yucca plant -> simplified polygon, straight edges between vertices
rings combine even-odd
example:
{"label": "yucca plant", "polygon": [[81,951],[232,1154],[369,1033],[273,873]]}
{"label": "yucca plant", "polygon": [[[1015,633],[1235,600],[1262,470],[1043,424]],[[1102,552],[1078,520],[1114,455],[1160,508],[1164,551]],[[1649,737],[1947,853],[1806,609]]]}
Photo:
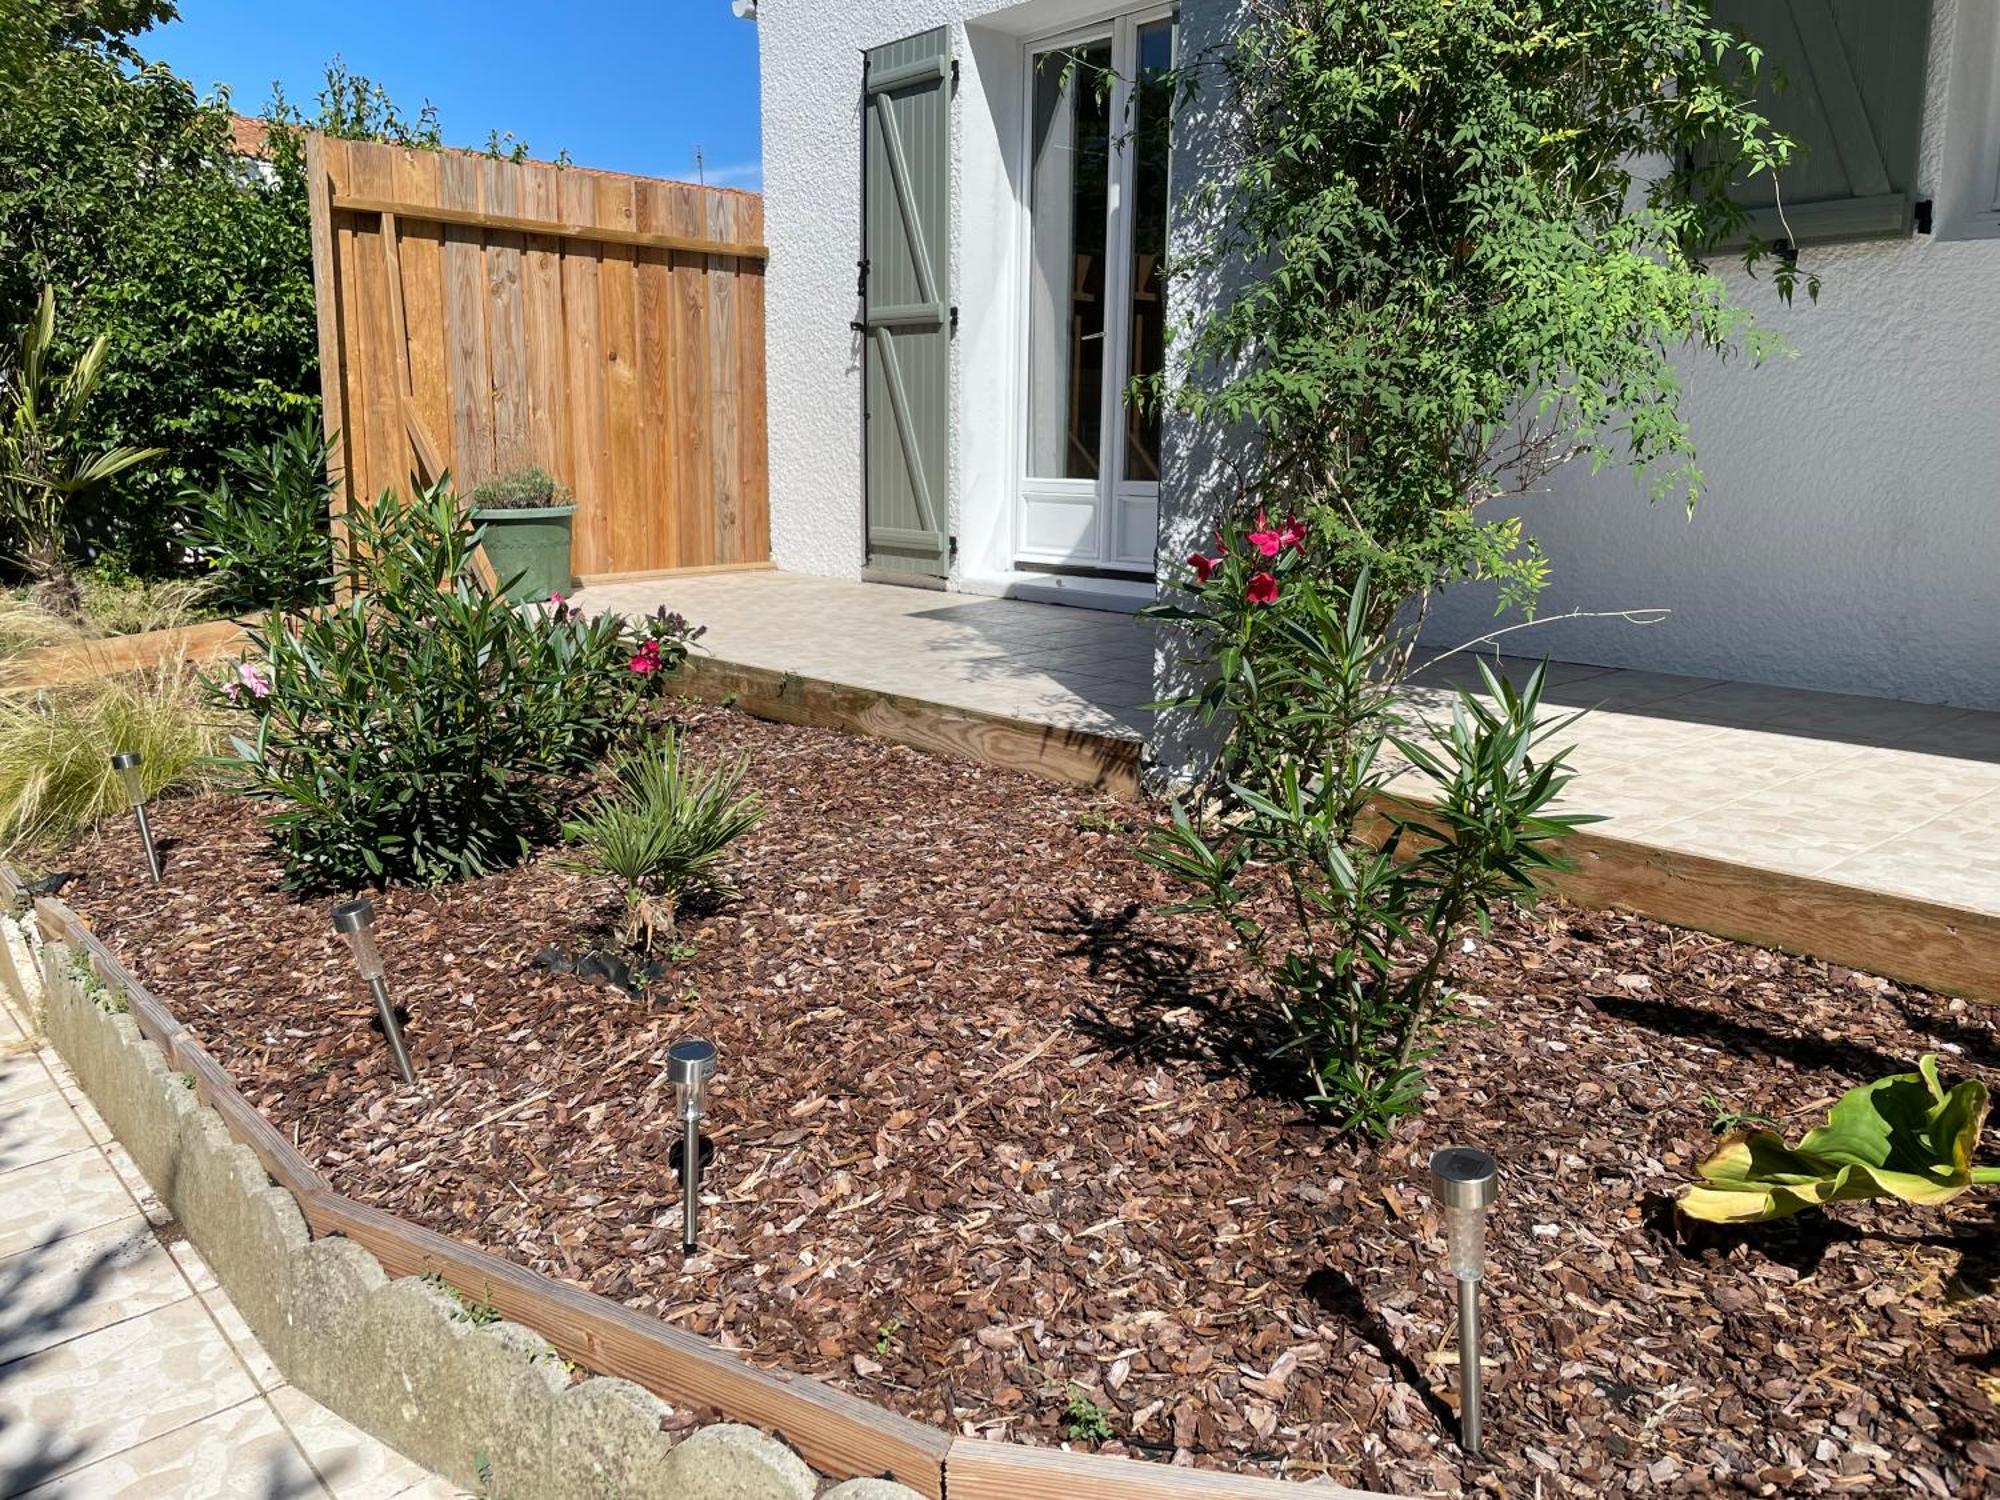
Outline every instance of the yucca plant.
{"label": "yucca plant", "polygon": [[571,866],[621,882],[627,911],[622,939],[629,950],[649,954],[661,933],[672,938],[679,909],[693,896],[727,894],[732,888],[719,864],[731,844],[760,824],[765,809],[755,796],[738,796],[749,766],[747,755],[706,774],[684,755],[679,735],[668,733],[656,749],[632,756],[620,766],[615,787],[597,796],[563,831],[577,850]]}
{"label": "yucca plant", "polygon": [[109,758],[122,749],[141,752],[143,785],[149,799],[171,790],[200,791],[215,776],[211,759],[220,747],[219,728],[205,708],[185,663],[174,659],[142,675],[110,678],[30,696],[0,698],[0,840],[11,846],[54,846],[77,836],[102,818],[125,811],[129,801]]}
{"label": "yucca plant", "polygon": [[1793,1148],[1775,1131],[1763,1129],[1733,1132],[1697,1170],[1705,1184],[1689,1188],[1679,1202],[1683,1214],[1710,1222],[1747,1223],[1777,1219],[1833,1203],[1888,1196],[1923,1206],[1940,1206],[1978,1185],[2000,1186],[2000,1166],[1980,1167],[1972,1164],[1989,1106],[1988,1089],[1977,1079],[1964,1079],[1947,1091],[1942,1084],[1934,1055],[1925,1055],[1914,1073],[1891,1075],[1847,1092],[1830,1111],[1826,1124],[1806,1133]]}
{"label": "yucca plant", "polygon": [[124,472],[161,455],[164,449],[121,446],[91,452],[84,438],[86,410],[104,374],[109,340],[100,334],[66,372],[56,372],[48,358],[55,340],[56,299],[52,287],[44,286],[36,312],[21,332],[17,357],[0,375],[0,511],[15,530],[21,561],[37,584],[38,601],[57,614],[77,615],[81,600],[68,560],[69,507],[79,497]]}

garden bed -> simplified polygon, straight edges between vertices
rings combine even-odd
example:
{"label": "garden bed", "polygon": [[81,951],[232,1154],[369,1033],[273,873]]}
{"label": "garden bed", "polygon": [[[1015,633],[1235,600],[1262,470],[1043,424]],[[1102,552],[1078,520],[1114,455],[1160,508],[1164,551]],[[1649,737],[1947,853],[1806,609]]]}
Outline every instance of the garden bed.
{"label": "garden bed", "polygon": [[[1988,1011],[1779,955],[1560,905],[1503,925],[1466,957],[1469,1015],[1434,1068],[1437,1100],[1379,1152],[1344,1144],[1298,1112],[1264,1058],[1254,999],[1221,934],[1152,910],[1168,892],[1132,855],[1132,808],[1087,792],[822,731],[696,708],[685,713],[698,756],[746,750],[771,814],[735,857],[742,898],[692,921],[698,950],[645,1002],[535,966],[538,951],[585,946],[616,917],[617,895],[552,860],[433,895],[398,891],[378,900],[384,947],[422,1074],[419,1089],[398,1088],[325,908],[281,894],[254,807],[231,799],[162,804],[154,814],[169,866],[163,891],[146,883],[132,830],[119,823],[64,861],[85,874],[63,893],[340,1191],[954,1431],[1053,1443],[1073,1406],[1101,1408],[1116,1452],[1413,1492],[1501,1480],[1581,1493],[1699,1488],[1712,1479],[1783,1493],[1899,1487],[1980,1495],[2000,1468],[2000,1222],[1973,1197],[1932,1213],[1852,1207],[1770,1228],[1678,1238],[1668,1204],[1714,1136],[1707,1095],[1802,1130],[1845,1088],[1939,1051],[1947,1074],[2000,1082],[2000,1038]],[[1447,1141],[1488,1145],[1506,1169],[1490,1258],[1488,1463],[1461,1465],[1442,1428],[1455,1331],[1423,1161]],[[681,1264],[666,1046],[693,1033],[719,1044],[703,1255]]]}

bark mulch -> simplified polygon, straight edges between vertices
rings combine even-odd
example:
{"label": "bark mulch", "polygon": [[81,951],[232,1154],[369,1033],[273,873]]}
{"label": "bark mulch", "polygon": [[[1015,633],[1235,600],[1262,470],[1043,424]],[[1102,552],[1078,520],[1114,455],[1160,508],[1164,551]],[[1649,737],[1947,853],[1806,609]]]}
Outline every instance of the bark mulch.
{"label": "bark mulch", "polygon": [[[1726,1107],[1808,1128],[1843,1089],[1939,1051],[1947,1074],[2000,1082],[1995,1012],[1804,960],[1555,903],[1506,923],[1463,955],[1464,1014],[1435,1065],[1431,1106],[1380,1150],[1343,1143],[1289,1104],[1243,971],[1219,931],[1154,913],[1166,890],[1133,856],[1135,811],[1074,789],[720,709],[685,710],[692,748],[709,757],[747,749],[770,816],[733,862],[741,897],[692,921],[697,950],[646,1000],[532,966],[538,949],[584,947],[616,917],[615,893],[550,861],[438,893],[392,892],[378,900],[382,940],[422,1073],[419,1088],[398,1088],[322,901],[280,893],[255,806],[228,798],[160,805],[166,886],[145,883],[131,829],[117,823],[64,861],[88,873],[64,893],[342,1191],[719,1340],[760,1363],[804,1371],[953,1431],[1046,1444],[1064,1440],[1067,1412],[1101,1408],[1113,1452],[1412,1493],[2000,1493],[2000,1225],[1989,1195],[1930,1212],[1860,1206],[1753,1230],[1678,1235],[1669,1206]],[[1494,1149],[1506,1173],[1490,1236],[1488,1459],[1465,1462],[1449,1439],[1455,1306],[1423,1166],[1434,1147],[1462,1141]],[[667,1047],[690,1034],[718,1043],[703,1254],[682,1264]]]}

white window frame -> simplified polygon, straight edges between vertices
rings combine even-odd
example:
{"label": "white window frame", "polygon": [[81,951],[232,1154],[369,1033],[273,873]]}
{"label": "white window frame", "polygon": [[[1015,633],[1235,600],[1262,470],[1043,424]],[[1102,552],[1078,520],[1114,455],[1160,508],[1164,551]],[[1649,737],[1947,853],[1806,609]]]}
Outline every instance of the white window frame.
{"label": "white window frame", "polygon": [[[1155,575],[1159,483],[1129,480],[1125,476],[1124,396],[1131,365],[1130,290],[1136,219],[1126,208],[1135,194],[1136,154],[1117,136],[1129,123],[1140,28],[1178,15],[1178,0],[1166,1],[1028,39],[1023,43],[1020,159],[1016,198],[1016,296],[1018,303],[1014,344],[1014,480],[1009,506],[1010,554],[1016,567],[1078,567],[1148,579]],[[1034,95],[1037,59],[1046,52],[1109,40],[1114,81],[1110,101],[1115,167],[1107,186],[1105,365],[1100,427],[1100,476],[1094,480],[1042,478],[1029,474],[1029,380],[1030,376]],[[1037,554],[1025,544],[1024,513],[1029,502],[1089,506],[1094,510],[1094,556]],[[1120,536],[1137,538],[1142,548],[1118,549]],[[1173,63],[1180,61],[1180,33],[1175,27]]]}

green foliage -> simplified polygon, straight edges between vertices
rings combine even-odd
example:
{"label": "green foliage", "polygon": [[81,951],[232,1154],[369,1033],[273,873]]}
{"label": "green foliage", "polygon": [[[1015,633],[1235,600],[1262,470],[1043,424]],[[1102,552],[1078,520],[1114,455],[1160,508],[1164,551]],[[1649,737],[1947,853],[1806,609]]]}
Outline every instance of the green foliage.
{"label": "green foliage", "polygon": [[573,498],[569,491],[560,485],[546,469],[535,466],[517,469],[489,480],[476,487],[468,497],[474,508],[545,508],[566,506],[572,503]]}
{"label": "green foliage", "polygon": [[281,86],[275,84],[264,117],[273,137],[273,156],[302,155],[304,133],[317,130],[332,138],[393,144],[412,149],[437,150],[444,147],[437,107],[427,98],[414,116],[404,114],[381,84],[351,70],[338,53],[327,65],[314,112],[310,117],[287,99]]}
{"label": "green foliage", "polygon": [[1978,1079],[1964,1079],[1948,1091],[1941,1084],[1935,1056],[1925,1055],[1914,1073],[1892,1075],[1849,1091],[1833,1106],[1826,1124],[1806,1133],[1796,1147],[1788,1147],[1778,1133],[1762,1129],[1732,1134],[1697,1170],[1706,1185],[1690,1187],[1680,1200],[1679,1209],[1693,1218],[1724,1223],[1763,1222],[1833,1203],[1889,1196],[1926,1207],[1948,1203],[1974,1185],[2000,1185],[2000,1168],[1972,1165],[1989,1107],[1988,1089]]}
{"label": "green foliage", "polygon": [[221,744],[218,728],[182,663],[174,660],[143,676],[112,678],[35,695],[0,697],[0,839],[15,847],[53,847],[73,839],[101,819],[126,813],[129,803],[121,780],[108,764],[113,753],[134,749],[143,755],[142,782],[149,800],[169,792],[202,790],[213,781],[212,758]]}
{"label": "green foliage", "polygon": [[1069,1438],[1076,1441],[1097,1442],[1109,1441],[1114,1436],[1107,1412],[1094,1401],[1082,1387],[1072,1386],[1061,1421],[1064,1431]]}
{"label": "green foliage", "polygon": [[141,32],[176,13],[172,3],[74,3],[70,0],[0,0],[0,322],[22,318],[44,283],[63,288],[66,316],[57,355],[73,362],[97,334],[110,340],[110,363],[85,436],[92,448],[163,447],[167,460],[126,474],[80,507],[75,520],[90,552],[113,551],[142,573],[169,567],[182,490],[214,483],[224,449],[263,438],[316,406],[315,330],[303,177],[295,168],[266,181],[231,154],[228,99],[204,99],[163,65],[145,62],[135,48]]}
{"label": "green foliage", "polygon": [[725,894],[730,886],[718,866],[730,845],[760,824],[765,809],[754,796],[738,796],[749,765],[747,756],[707,774],[683,755],[680,736],[669,731],[656,750],[638,752],[619,768],[616,787],[596,797],[563,832],[578,849],[575,867],[617,879],[624,889],[628,915],[624,939],[628,947],[650,953],[657,934],[673,935],[678,910],[691,896]]}
{"label": "green foliage", "polygon": [[215,696],[253,724],[234,744],[252,793],[279,805],[270,821],[291,886],[348,888],[368,882],[436,883],[481,874],[515,861],[552,830],[568,785],[594,767],[628,728],[655,674],[635,670],[632,634],[616,615],[586,619],[574,610],[517,611],[482,580],[472,562],[479,538],[448,488],[440,484],[407,501],[392,494],[350,513],[337,565],[354,576],[358,591],[347,603],[307,616],[275,611],[250,634],[251,650],[234,675],[211,685]]}
{"label": "green foliage", "polygon": [[[1497,578],[1504,606],[1532,604],[1546,565],[1517,518],[1482,521],[1478,508],[1497,495],[1526,493],[1563,462],[1628,460],[1648,475],[1652,493],[1695,500],[1702,487],[1673,358],[1680,349],[1760,355],[1773,347],[1728,300],[1699,253],[1744,221],[1721,191],[1734,175],[1775,169],[1791,148],[1744,99],[1759,58],[1694,0],[1272,0],[1248,8],[1225,56],[1193,59],[1178,77],[1182,91],[1227,79],[1213,113],[1229,122],[1229,151],[1211,200],[1187,216],[1219,227],[1176,271],[1224,288],[1222,308],[1184,333],[1185,384],[1156,380],[1145,393],[1199,420],[1254,429],[1262,449],[1241,478],[1250,504],[1307,516],[1324,542],[1321,560],[1339,581],[1371,567],[1381,609],[1456,577]],[[1789,295],[1795,272],[1780,264],[1778,289]]]}
{"label": "green foliage", "polygon": [[331,445],[317,421],[297,423],[267,444],[230,450],[224,457],[228,471],[211,490],[189,497],[195,502],[187,542],[213,569],[215,600],[232,613],[268,606],[294,610],[325,602],[331,590],[332,546],[329,534]]}
{"label": "green foliage", "polygon": [[[1370,626],[1374,605],[1366,569],[1350,591],[1323,582],[1305,558],[1303,534],[1262,532],[1272,555],[1232,527],[1205,581],[1188,580],[1197,607],[1155,609],[1154,615],[1178,618],[1203,646],[1212,686],[1181,704],[1230,727],[1209,819],[1176,800],[1171,827],[1156,831],[1145,857],[1193,891],[1174,911],[1212,913],[1227,921],[1264,977],[1286,1031],[1273,1050],[1298,1062],[1308,1102],[1328,1108],[1344,1127],[1386,1135],[1398,1117],[1420,1107],[1425,1047],[1446,1010],[1453,953],[1466,926],[1486,927],[1501,904],[1532,899],[1535,877],[1560,864],[1552,843],[1588,819],[1549,810],[1569,780],[1562,751],[1543,755],[1541,741],[1555,726],[1539,724],[1542,668],[1518,689],[1482,667],[1487,694],[1460,693],[1449,722],[1421,737],[1393,687],[1403,645]],[[1408,769],[1427,782],[1427,805],[1397,804],[1380,832],[1389,783]]]}
{"label": "green foliage", "polygon": [[65,371],[51,362],[56,343],[56,299],[52,287],[43,286],[35,314],[22,329],[17,357],[0,368],[0,516],[9,528],[21,561],[41,589],[44,604],[60,612],[74,613],[77,606],[76,588],[69,564],[73,503],[118,476],[161,455],[161,450],[120,447],[96,449],[89,439],[85,415],[104,375],[110,345],[107,336],[94,339]]}

